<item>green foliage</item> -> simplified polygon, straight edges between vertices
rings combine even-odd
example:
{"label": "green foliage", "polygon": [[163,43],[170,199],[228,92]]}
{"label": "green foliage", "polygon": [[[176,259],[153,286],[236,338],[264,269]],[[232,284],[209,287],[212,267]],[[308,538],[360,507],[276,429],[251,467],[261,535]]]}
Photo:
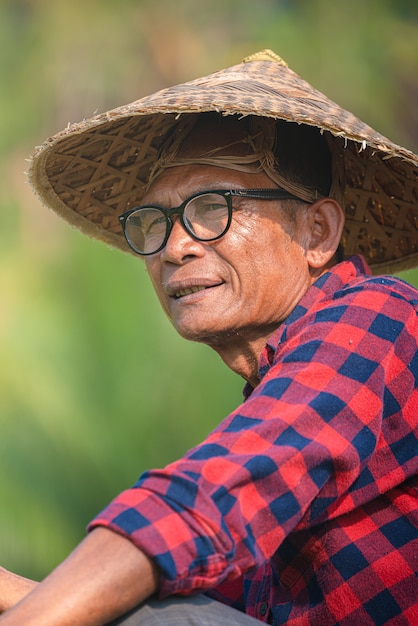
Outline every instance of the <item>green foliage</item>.
{"label": "green foliage", "polygon": [[[38,204],[25,181],[26,159],[35,145],[70,122],[135,99],[157,89],[224,67],[259,49],[269,47],[281,54],[298,73],[399,143],[417,151],[416,107],[412,105],[416,84],[418,21],[415,2],[380,0],[327,1],[317,0],[243,2],[236,0],[169,0],[83,0],[3,0],[0,4],[0,80],[3,87],[0,102],[0,424],[0,502],[0,563],[31,577],[43,576],[82,538],[86,524],[116,493],[133,483],[142,470],[167,463],[198,442],[239,402],[242,383],[207,348],[187,343],[177,337],[160,310],[140,260],[109,249],[73,231]],[[404,277],[418,285],[418,272],[410,271]]]}

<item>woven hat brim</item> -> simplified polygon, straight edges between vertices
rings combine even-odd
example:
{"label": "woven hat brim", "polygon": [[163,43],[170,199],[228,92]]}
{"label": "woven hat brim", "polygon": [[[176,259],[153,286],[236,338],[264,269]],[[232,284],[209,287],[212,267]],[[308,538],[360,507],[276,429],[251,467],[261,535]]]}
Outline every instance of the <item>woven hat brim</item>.
{"label": "woven hat brim", "polygon": [[164,139],[182,116],[214,111],[224,115],[257,115],[317,127],[332,138],[334,159],[344,164],[344,168],[335,170],[336,184],[340,187],[347,220],[344,235],[344,246],[347,254],[362,253],[375,273],[395,272],[418,265],[418,209],[417,156],[394,143],[330,100],[291,70],[275,54],[263,52],[235,66],[183,84],[168,88],[129,104],[68,127],[44,143],[33,157],[29,173],[30,182],[41,201],[58,213],[71,224],[85,233],[123,250],[128,250],[118,220],[118,215],[130,207],[140,203],[149,174]]}

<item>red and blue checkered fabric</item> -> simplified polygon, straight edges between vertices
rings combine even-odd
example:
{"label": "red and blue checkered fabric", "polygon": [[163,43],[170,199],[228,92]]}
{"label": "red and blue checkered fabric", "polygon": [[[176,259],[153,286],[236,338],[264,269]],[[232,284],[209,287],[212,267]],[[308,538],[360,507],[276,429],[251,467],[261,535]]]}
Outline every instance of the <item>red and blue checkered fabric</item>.
{"label": "red and blue checkered fabric", "polygon": [[265,622],[290,626],[319,625],[418,624],[417,455],[418,388],[418,291],[394,277],[372,277],[361,257],[353,257],[319,278],[268,342],[260,360],[260,383],[233,412],[204,441],[179,460],[163,469],[146,472],[134,487],[120,494],[89,526],[104,525],[124,535],[158,563],[161,573],[160,596],[202,591]]}

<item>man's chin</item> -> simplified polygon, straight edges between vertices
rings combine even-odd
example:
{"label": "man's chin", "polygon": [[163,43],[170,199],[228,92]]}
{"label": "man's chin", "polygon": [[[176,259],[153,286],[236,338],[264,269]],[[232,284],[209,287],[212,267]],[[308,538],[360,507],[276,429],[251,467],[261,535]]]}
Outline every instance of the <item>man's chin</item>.
{"label": "man's chin", "polygon": [[202,326],[197,327],[179,323],[172,322],[175,329],[181,337],[187,340],[208,345],[211,347],[215,348],[225,343],[227,336],[232,334],[222,329],[221,331],[210,326],[206,327]]}

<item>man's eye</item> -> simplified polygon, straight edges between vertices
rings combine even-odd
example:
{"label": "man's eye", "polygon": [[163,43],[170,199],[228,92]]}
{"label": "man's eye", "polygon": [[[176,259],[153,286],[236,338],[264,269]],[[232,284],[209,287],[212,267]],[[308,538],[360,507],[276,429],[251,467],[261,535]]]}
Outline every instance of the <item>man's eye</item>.
{"label": "man's eye", "polygon": [[165,229],[166,223],[165,216],[159,212],[155,211],[151,211],[149,212],[145,212],[134,215],[131,216],[130,221],[131,226],[140,229],[144,235],[153,234],[157,234]]}
{"label": "man's eye", "polygon": [[227,208],[223,202],[215,201],[204,201],[206,202],[201,202],[193,207],[194,211],[195,218],[214,219],[218,218],[222,216],[227,212]]}
{"label": "man's eye", "polygon": [[224,213],[225,211],[225,206],[224,204],[216,203],[209,203],[211,204],[204,205],[201,210],[203,212],[209,215],[221,212]]}
{"label": "man's eye", "polygon": [[165,216],[160,216],[155,218],[151,220],[144,224],[143,229],[146,234],[155,234],[165,230],[166,224]]}

